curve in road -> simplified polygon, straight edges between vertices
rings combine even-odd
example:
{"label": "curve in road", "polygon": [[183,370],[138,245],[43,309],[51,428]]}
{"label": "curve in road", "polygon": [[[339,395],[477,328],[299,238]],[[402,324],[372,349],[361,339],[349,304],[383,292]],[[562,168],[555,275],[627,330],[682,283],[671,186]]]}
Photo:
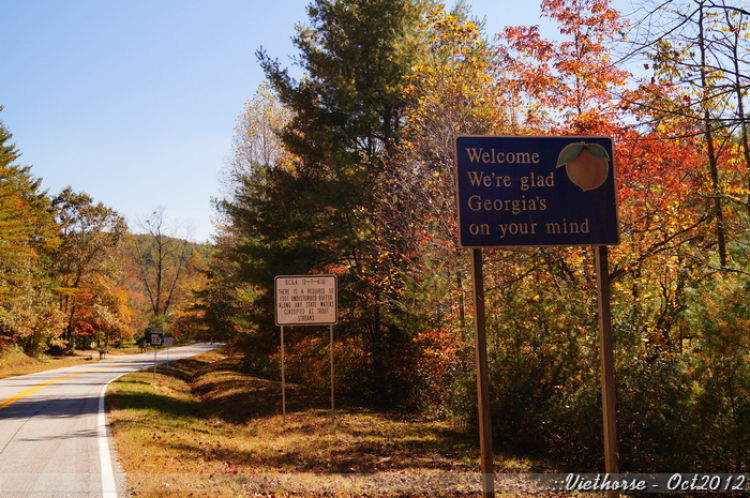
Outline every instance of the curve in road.
{"label": "curve in road", "polygon": [[[148,353],[117,357],[97,363],[97,368],[87,365],[67,368],[0,380],[0,496],[7,497],[116,497],[118,492],[107,432],[104,398],[108,384],[123,375],[152,367],[167,360],[164,352],[159,356]],[[202,343],[169,350],[169,361],[196,355],[221,346]]]}

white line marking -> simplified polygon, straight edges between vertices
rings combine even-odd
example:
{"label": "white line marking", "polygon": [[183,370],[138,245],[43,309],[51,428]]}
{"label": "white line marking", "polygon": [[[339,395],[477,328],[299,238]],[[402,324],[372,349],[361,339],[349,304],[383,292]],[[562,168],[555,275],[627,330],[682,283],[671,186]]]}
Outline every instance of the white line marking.
{"label": "white line marking", "polygon": [[105,406],[105,395],[109,384],[116,379],[113,379],[103,387],[99,400],[98,418],[97,423],[101,471],[102,493],[103,498],[117,498],[117,491],[110,451],[108,439]]}

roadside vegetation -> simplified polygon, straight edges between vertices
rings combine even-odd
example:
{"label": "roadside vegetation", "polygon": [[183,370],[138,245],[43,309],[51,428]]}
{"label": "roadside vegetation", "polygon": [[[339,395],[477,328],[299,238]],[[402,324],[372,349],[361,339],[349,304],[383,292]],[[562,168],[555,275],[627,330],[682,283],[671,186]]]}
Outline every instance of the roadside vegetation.
{"label": "roadside vegetation", "polygon": [[[78,350],[67,355],[55,356],[42,355],[36,358],[28,356],[18,348],[9,348],[2,357],[0,364],[0,379],[24,375],[95,362],[99,360],[99,350]],[[138,346],[133,345],[116,349],[107,350],[106,357],[140,353]]]}
{"label": "roadside vegetation", "polygon": [[[619,463],[626,472],[747,472],[750,468],[750,263],[750,120],[748,116],[750,11],[729,2],[698,1],[641,2],[636,15],[618,11],[610,0],[541,0],[541,15],[558,29],[548,38],[534,26],[509,26],[499,33],[486,33],[465,2],[452,7],[415,0],[314,0],[293,42],[297,52],[293,71],[265,50],[256,53],[267,79],[239,117],[225,195],[216,201],[219,225],[207,283],[195,306],[195,326],[234,345],[249,370],[268,379],[278,372],[279,344],[274,318],[274,277],[280,275],[333,274],[338,277],[339,317],[333,349],[338,365],[336,383],[342,390],[358,391],[387,405],[476,425],[470,252],[458,244],[453,138],[459,135],[612,137],[620,243],[609,250]],[[586,473],[604,469],[597,297],[593,252],[587,247],[483,247],[491,413],[495,445],[548,455],[561,465]],[[287,334],[287,378],[309,388],[326,389],[329,344],[315,327],[296,327]],[[520,195],[501,190],[499,183],[481,196],[490,225],[533,219],[532,207],[550,197],[552,189],[536,184]],[[486,163],[483,174],[502,175],[502,167]],[[529,207],[529,212],[508,211],[508,202]]]}
{"label": "roadside vegetation", "polygon": [[[126,465],[165,465],[177,472],[184,458],[219,475],[252,468],[344,471],[347,442],[365,449],[351,434],[370,435],[369,425],[423,444],[421,466],[434,454],[465,464],[446,427],[477,428],[470,256],[459,243],[454,180],[454,136],[465,135],[612,137],[620,243],[609,250],[619,463],[622,473],[750,472],[750,115],[750,12],[747,7],[709,0],[644,1],[636,15],[618,12],[610,0],[541,0],[541,14],[559,30],[547,40],[535,26],[509,26],[500,33],[487,33],[463,1],[450,8],[428,0],[311,0],[307,18],[294,35],[294,70],[261,48],[255,54],[267,78],[241,111],[221,197],[214,199],[217,233],[211,247],[189,243],[170,230],[161,208],[145,219],[133,235],[117,212],[70,188],[50,196],[19,158],[9,130],[0,124],[0,354],[20,350],[34,358],[142,337],[146,327],[162,327],[172,336],[225,342],[239,357],[216,363],[237,367],[235,373],[196,370],[184,363],[173,365],[153,388],[146,376],[116,385],[133,393],[111,397],[115,416],[133,415],[142,439],[122,442]],[[483,248],[492,427],[496,447],[547,456],[558,467],[584,473],[604,469],[596,281],[592,251],[586,247]],[[287,380],[297,386],[288,401],[306,403],[291,411],[286,432],[280,432],[275,384],[279,379],[280,351],[273,293],[276,275],[336,274],[339,319],[333,344],[315,327],[291,327],[286,337]],[[310,393],[326,393],[331,352],[337,365],[335,386],[349,395],[335,424],[325,425],[325,404]],[[374,436],[356,471],[399,461],[400,448]],[[170,418],[151,426],[117,404],[160,402]],[[439,451],[392,418],[406,412],[448,450]],[[536,184],[509,205],[544,206],[553,186]],[[247,440],[249,427],[274,444],[257,449],[233,446]],[[497,220],[534,215],[482,202]],[[182,422],[190,426],[193,440],[166,442]],[[314,426],[337,435],[308,444],[303,437]],[[115,420],[116,433],[131,422]]]}
{"label": "roadside vegetation", "polygon": [[[219,350],[160,366],[155,382],[151,370],[126,376],[112,383],[106,398],[115,447],[133,497],[141,498],[170,495],[226,497],[253,496],[423,496],[477,496],[479,465],[478,436],[471,427],[383,409],[361,398],[339,394],[332,417],[329,395],[292,385],[287,388],[287,420],[282,416],[280,382],[261,379],[241,372],[240,359]],[[495,464],[499,473],[536,473],[556,470],[542,459],[497,455]]]}
{"label": "roadside vegetation", "polygon": [[55,195],[41,189],[42,179],[34,176],[31,167],[17,164],[22,152],[12,142],[12,135],[0,118],[0,375],[11,364],[18,363],[23,355],[45,363],[51,357],[76,356],[78,352],[98,348],[115,349],[143,338],[146,327],[159,326],[178,339],[190,335],[176,323],[182,310],[192,303],[192,292],[201,288],[204,278],[201,269],[205,267],[209,252],[208,246],[177,237],[177,229],[167,221],[163,208],[159,208],[131,231],[122,215],[86,194],[67,187]]}

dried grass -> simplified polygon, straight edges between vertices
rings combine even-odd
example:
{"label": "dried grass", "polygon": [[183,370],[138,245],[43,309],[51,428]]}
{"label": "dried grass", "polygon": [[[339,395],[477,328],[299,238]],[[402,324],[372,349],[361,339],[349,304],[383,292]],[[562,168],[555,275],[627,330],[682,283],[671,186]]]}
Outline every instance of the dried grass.
{"label": "dried grass", "polygon": [[[286,420],[281,413],[281,395],[279,383],[241,374],[238,362],[214,351],[195,358],[174,362],[160,372],[152,384],[153,373],[148,371],[126,376],[112,384],[107,399],[116,448],[133,495],[137,497],[184,496],[234,497],[241,496],[476,496],[478,488],[478,436],[444,422],[425,420],[366,407],[342,396],[333,417],[327,406],[331,398],[288,386]],[[513,472],[535,471],[532,461],[503,459],[498,462],[498,469]]]}

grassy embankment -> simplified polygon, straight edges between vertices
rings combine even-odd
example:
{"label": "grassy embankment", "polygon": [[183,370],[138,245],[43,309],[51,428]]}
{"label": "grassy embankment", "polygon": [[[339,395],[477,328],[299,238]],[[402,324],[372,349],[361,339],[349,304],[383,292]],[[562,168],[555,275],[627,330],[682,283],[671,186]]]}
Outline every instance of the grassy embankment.
{"label": "grassy embankment", "polygon": [[[10,349],[4,353],[0,359],[0,379],[68,367],[91,363],[99,360],[99,354],[98,350],[87,350],[89,351],[76,350],[73,354],[62,356],[46,356],[38,359],[29,357],[16,349]],[[110,358],[113,356],[135,354],[139,352],[139,348],[135,346],[118,349],[109,349],[106,357]]]}
{"label": "grassy embankment", "polygon": [[[169,495],[185,497],[290,496],[406,496],[445,495],[476,496],[479,453],[477,435],[448,423],[385,412],[341,396],[336,399],[335,418],[331,417],[329,396],[311,394],[293,386],[287,388],[287,420],[281,416],[281,396],[279,383],[256,378],[240,373],[238,361],[215,351],[189,359],[176,361],[160,370],[154,383],[151,370],[125,376],[111,385],[107,399],[115,446],[133,496],[140,498]],[[497,472],[524,473],[551,471],[535,462],[496,456]]]}

